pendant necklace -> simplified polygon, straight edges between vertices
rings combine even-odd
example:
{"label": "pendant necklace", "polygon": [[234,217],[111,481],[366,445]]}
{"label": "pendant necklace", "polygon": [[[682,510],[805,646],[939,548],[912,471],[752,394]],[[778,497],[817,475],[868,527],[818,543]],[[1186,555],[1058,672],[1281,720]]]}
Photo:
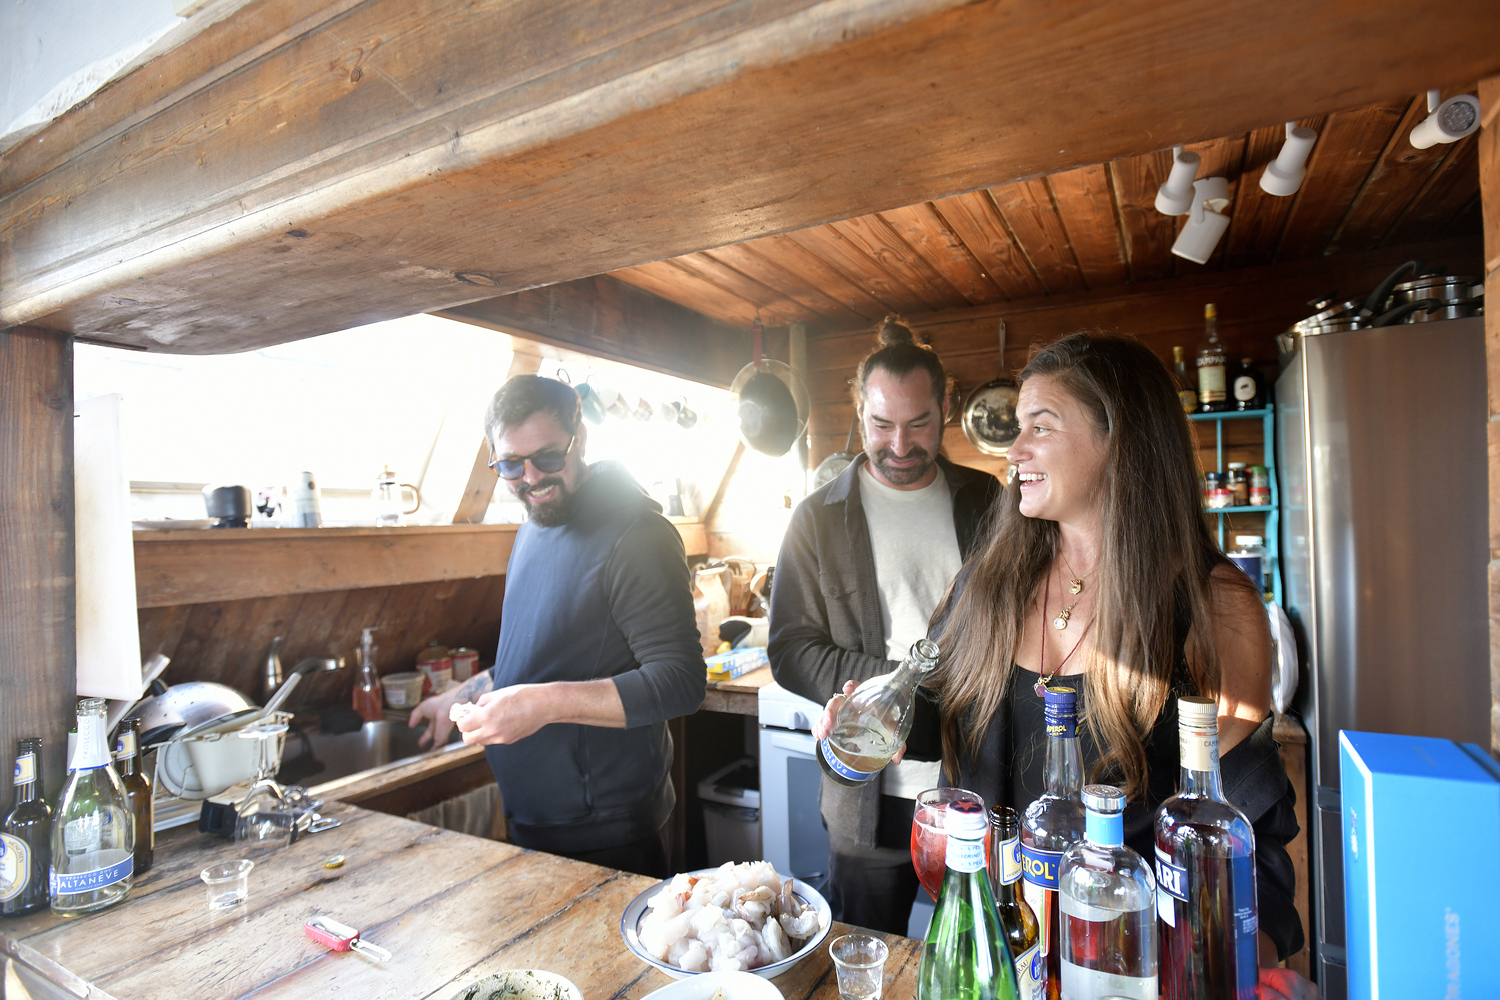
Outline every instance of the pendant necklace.
{"label": "pendant necklace", "polygon": [[1074,595],[1080,594],[1084,588],[1085,578],[1077,575],[1066,555],[1059,549],[1059,553],[1062,557],[1067,567],[1070,578],[1069,592]]}
{"label": "pendant necklace", "polygon": [[[1038,697],[1045,698],[1044,692],[1047,685],[1078,649],[1086,637],[1092,624],[1092,618],[1085,627],[1078,641],[1050,675],[1046,673],[1045,663],[1046,653],[1046,641],[1044,629],[1042,638],[1041,661],[1039,665],[1039,677],[1034,689]],[[1062,613],[1060,618],[1053,621],[1054,627],[1061,629],[1066,627],[1067,617],[1077,602]],[[1044,592],[1043,621],[1045,621],[1047,608],[1050,598],[1050,573],[1049,571]],[[1061,625],[1056,624],[1059,620],[1063,621]]]}

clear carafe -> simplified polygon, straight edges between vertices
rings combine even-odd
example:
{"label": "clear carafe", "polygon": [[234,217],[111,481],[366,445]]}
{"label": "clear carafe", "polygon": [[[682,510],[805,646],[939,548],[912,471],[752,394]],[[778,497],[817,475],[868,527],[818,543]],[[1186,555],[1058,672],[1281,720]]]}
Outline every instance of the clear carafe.
{"label": "clear carafe", "polygon": [[1082,797],[1087,812],[1085,838],[1064,854],[1059,877],[1061,978],[1060,995],[1065,1000],[1158,1000],[1158,948],[1155,921],[1156,886],[1148,863],[1124,844],[1123,813],[1127,798],[1118,787],[1097,784],[1084,787]]}

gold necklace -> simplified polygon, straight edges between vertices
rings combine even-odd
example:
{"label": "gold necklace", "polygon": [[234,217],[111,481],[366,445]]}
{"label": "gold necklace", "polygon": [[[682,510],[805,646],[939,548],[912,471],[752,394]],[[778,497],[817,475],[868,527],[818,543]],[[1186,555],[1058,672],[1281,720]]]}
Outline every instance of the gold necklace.
{"label": "gold necklace", "polygon": [[[1062,557],[1067,567],[1070,578],[1069,592],[1074,595],[1080,594],[1084,588],[1085,578],[1077,575],[1072,566],[1065,553],[1059,548],[1059,553]],[[1066,627],[1065,626],[1058,626],[1059,628]],[[1071,607],[1067,610],[1071,611]]]}

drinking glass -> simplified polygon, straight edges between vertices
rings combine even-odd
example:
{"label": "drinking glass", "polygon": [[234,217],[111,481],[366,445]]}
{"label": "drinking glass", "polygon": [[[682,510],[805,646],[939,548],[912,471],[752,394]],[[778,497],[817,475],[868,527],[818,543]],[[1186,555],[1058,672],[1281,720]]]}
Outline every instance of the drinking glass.
{"label": "drinking glass", "polygon": [[883,977],[883,967],[888,955],[887,945],[879,938],[866,934],[848,934],[835,939],[830,946],[830,954],[836,964],[838,989],[841,1000],[880,1000]]}
{"label": "drinking glass", "polygon": [[921,791],[916,798],[912,827],[911,850],[913,865],[922,884],[935,902],[946,872],[946,851],[947,837],[943,826],[946,806],[959,801],[972,801],[984,808],[983,800],[977,793],[959,788],[935,788]]}
{"label": "drinking glass", "polygon": [[239,738],[257,740],[257,776],[255,784],[238,807],[235,826],[235,840],[255,846],[286,846],[295,841],[298,831],[298,813],[274,778],[280,760],[282,743],[288,728],[284,723],[248,727],[238,732]]}

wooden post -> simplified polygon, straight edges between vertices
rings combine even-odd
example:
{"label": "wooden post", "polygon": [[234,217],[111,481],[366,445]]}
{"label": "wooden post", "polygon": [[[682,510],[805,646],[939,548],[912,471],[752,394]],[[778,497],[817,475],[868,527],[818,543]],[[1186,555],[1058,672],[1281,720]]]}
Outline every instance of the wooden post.
{"label": "wooden post", "polygon": [[[1491,650],[1490,658],[1492,691],[1491,731],[1491,752],[1500,758],[1500,310],[1490,309],[1486,315],[1486,345],[1488,380],[1488,434],[1490,556],[1488,573]],[[1479,141],[1479,166],[1484,236],[1484,274],[1487,297],[1492,303],[1499,300],[1490,296],[1500,296],[1500,75],[1481,81],[1479,91],[1483,120]]]}
{"label": "wooden post", "polygon": [[[5,498],[0,504],[0,775],[10,776],[17,739],[37,735],[43,740],[42,766],[47,797],[54,797],[66,777],[66,735],[73,722],[75,690],[75,632],[73,432],[73,352],[71,335],[36,328],[20,327],[0,332],[0,482],[5,483]],[[0,780],[0,816],[11,808],[12,785]]]}
{"label": "wooden post", "polygon": [[[482,434],[481,438],[464,494],[456,508],[452,523],[480,523],[484,520],[498,481],[498,475],[489,467],[490,453],[490,441]],[[540,367],[541,357],[537,354],[518,350],[513,353],[505,381],[519,374],[535,374]]]}

